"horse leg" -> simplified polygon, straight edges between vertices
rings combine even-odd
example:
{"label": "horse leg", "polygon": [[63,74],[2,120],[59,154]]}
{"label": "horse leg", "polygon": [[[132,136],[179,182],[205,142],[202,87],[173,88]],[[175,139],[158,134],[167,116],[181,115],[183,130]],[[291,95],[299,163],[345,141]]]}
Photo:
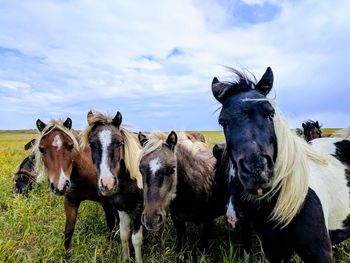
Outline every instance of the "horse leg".
{"label": "horse leg", "polygon": [[126,212],[122,211],[118,211],[119,216],[120,220],[120,236],[122,245],[123,259],[125,261],[129,261],[130,259],[129,245],[130,227],[130,221],[131,221],[130,217]]}
{"label": "horse leg", "polygon": [[209,239],[213,225],[213,221],[208,221],[203,224],[202,232],[201,233],[200,243],[200,247],[203,251],[203,249],[207,249],[209,245]]}
{"label": "horse leg", "polygon": [[143,235],[141,221],[141,214],[137,214],[135,219],[134,222],[134,227],[132,235],[132,243],[134,248],[135,254],[135,260],[137,263],[141,263],[143,261],[142,258],[142,253],[141,249],[143,241]]}
{"label": "horse leg", "polygon": [[112,232],[115,227],[115,217],[113,207],[112,205],[107,202],[109,201],[103,200],[101,204],[103,208],[105,215],[108,228],[109,228]]}
{"label": "horse leg", "polygon": [[70,246],[71,240],[73,235],[77,217],[79,205],[80,205],[80,201],[74,201],[66,195],[64,198],[64,206],[66,219],[65,232],[64,231],[65,236],[64,245],[66,250],[68,250]]}
{"label": "horse leg", "polygon": [[172,220],[174,225],[176,229],[177,235],[177,246],[176,248],[177,252],[181,252],[182,246],[183,246],[185,231],[185,221],[179,219],[175,216],[171,215]]}

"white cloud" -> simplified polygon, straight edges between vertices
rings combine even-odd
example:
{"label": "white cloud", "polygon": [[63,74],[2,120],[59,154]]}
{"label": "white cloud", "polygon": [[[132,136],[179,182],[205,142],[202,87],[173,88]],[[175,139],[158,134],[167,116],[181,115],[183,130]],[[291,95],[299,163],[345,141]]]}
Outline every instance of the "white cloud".
{"label": "white cloud", "polygon": [[[177,107],[190,102],[186,98],[198,96],[208,96],[214,102],[209,88],[213,75],[224,77],[228,74],[221,65],[245,67],[260,76],[267,66],[271,66],[275,74],[275,86],[279,97],[287,94],[282,90],[293,90],[295,101],[311,99],[302,97],[304,89],[313,90],[316,101],[330,86],[336,92],[348,92],[342,96],[330,98],[329,104],[344,103],[350,93],[343,87],[350,86],[350,80],[347,73],[350,63],[346,56],[350,53],[350,37],[343,32],[350,32],[350,18],[347,13],[350,8],[349,1],[276,1],[244,0],[245,4],[262,6],[266,3],[280,6],[280,11],[268,22],[244,25],[230,22],[233,14],[224,1],[186,1],[148,1],[144,3],[129,1],[31,1],[8,1],[0,6],[0,47],[15,50],[12,55],[5,55],[0,64],[0,87],[8,90],[0,95],[6,106],[2,111],[18,111],[18,118],[24,118],[22,111],[33,111],[38,114],[44,111],[62,112],[72,110],[81,119],[80,113],[86,108],[94,108],[96,104],[110,110],[116,106],[111,101],[122,99],[143,98],[153,100],[156,96],[182,98]],[[169,121],[166,117],[169,105],[165,105],[154,110],[160,121]],[[180,48],[182,55],[167,57],[174,48]],[[22,90],[21,98],[15,99],[17,90]],[[350,116],[350,112],[335,112]],[[145,105],[151,105],[153,101],[146,101]],[[330,118],[326,113],[319,117]],[[207,126],[217,128],[216,123]],[[107,101],[102,106],[98,101]]]}

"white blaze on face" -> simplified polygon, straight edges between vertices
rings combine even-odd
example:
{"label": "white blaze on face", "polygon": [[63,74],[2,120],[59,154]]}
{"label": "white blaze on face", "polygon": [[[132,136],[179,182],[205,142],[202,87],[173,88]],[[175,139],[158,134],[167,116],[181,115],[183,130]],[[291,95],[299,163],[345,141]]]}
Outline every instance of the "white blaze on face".
{"label": "white blaze on face", "polygon": [[62,145],[62,141],[60,137],[61,136],[57,134],[54,138],[52,144],[52,146],[57,147],[57,150],[61,150],[60,149]]}
{"label": "white blaze on face", "polygon": [[235,213],[234,207],[231,200],[231,196],[230,199],[227,209],[226,215],[228,223],[233,227],[231,228],[235,228],[235,225],[237,221],[236,211]]}
{"label": "white blaze on face", "polygon": [[99,186],[106,186],[108,190],[112,189],[114,185],[114,179],[113,175],[110,170],[110,168],[108,165],[108,147],[111,143],[111,131],[109,130],[101,130],[103,131],[99,132],[98,136],[100,140],[102,148],[102,154],[100,166],[100,178],[98,182]]}
{"label": "white blaze on face", "polygon": [[57,189],[61,191],[62,189],[63,191],[64,186],[66,181],[69,180],[67,176],[65,174],[62,168],[60,171],[59,181],[58,179]]}
{"label": "white blaze on face", "polygon": [[232,180],[235,176],[235,170],[231,161],[229,161],[230,168],[229,171],[229,179]]}
{"label": "white blaze on face", "polygon": [[154,159],[149,162],[149,166],[153,175],[155,175],[157,171],[158,171],[161,166],[161,164],[159,158],[156,158]]}

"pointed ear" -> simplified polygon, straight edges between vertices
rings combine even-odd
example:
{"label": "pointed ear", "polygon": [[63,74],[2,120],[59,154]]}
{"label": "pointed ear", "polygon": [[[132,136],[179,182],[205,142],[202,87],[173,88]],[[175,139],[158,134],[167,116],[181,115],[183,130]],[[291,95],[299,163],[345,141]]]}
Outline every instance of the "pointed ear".
{"label": "pointed ear", "polygon": [[168,136],[166,140],[166,144],[168,145],[171,150],[175,150],[174,149],[177,143],[177,134],[173,131],[171,131],[171,132]]}
{"label": "pointed ear", "polygon": [[214,156],[217,160],[221,159],[224,149],[225,145],[223,144],[215,144],[213,148],[213,154]]}
{"label": "pointed ear", "polygon": [[304,123],[302,123],[302,128],[305,129],[306,128],[306,124]]}
{"label": "pointed ear", "polygon": [[36,124],[37,128],[41,133],[43,131],[46,126],[46,124],[39,119],[37,119]]}
{"label": "pointed ear", "polygon": [[87,114],[87,121],[90,126],[90,123],[91,125],[90,120],[94,115],[91,109]]}
{"label": "pointed ear", "polygon": [[316,121],[315,124],[317,128],[320,128],[318,121]]}
{"label": "pointed ear", "polygon": [[218,79],[219,78],[214,77],[212,83],[212,92],[215,98],[221,103],[223,103],[227,96],[229,91],[230,91],[231,86],[225,83],[220,82]]}
{"label": "pointed ear", "polygon": [[273,73],[270,67],[269,66],[266,70],[266,71],[259,82],[256,84],[256,88],[259,92],[265,96],[269,93],[273,86]]}
{"label": "pointed ear", "polygon": [[31,149],[36,142],[36,139],[33,139],[24,145],[24,149],[27,150]]}
{"label": "pointed ear", "polygon": [[112,124],[118,128],[120,127],[122,120],[122,116],[120,112],[118,111],[114,118],[113,117]]}
{"label": "pointed ear", "polygon": [[148,141],[148,139],[146,135],[141,132],[138,133],[138,138],[140,143],[143,148],[144,146]]}
{"label": "pointed ear", "polygon": [[67,128],[69,131],[72,127],[72,120],[68,117],[63,124],[63,126]]}

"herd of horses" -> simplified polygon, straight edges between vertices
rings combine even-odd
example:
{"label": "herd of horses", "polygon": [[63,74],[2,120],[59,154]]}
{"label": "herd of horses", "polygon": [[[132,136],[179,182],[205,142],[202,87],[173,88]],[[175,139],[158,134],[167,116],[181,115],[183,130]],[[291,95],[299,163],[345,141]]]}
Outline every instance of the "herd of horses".
{"label": "herd of horses", "polygon": [[70,247],[80,203],[85,200],[99,202],[103,208],[108,226],[113,232],[118,222],[124,260],[130,259],[129,241],[131,237],[136,262],[142,262],[143,229],[158,231],[164,224],[169,213],[177,232],[177,251],[181,251],[185,237],[187,221],[203,225],[200,241],[200,249],[207,249],[214,219],[224,215],[229,227],[233,228],[240,227],[245,256],[249,257],[252,246],[251,235],[257,235],[267,260],[271,262],[289,262],[293,254],[297,253],[304,262],[332,262],[332,246],[350,238],[350,151],[349,130],[344,130],[335,138],[322,138],[319,122],[302,123],[304,140],[291,131],[279,113],[273,100],[266,97],[273,87],[273,73],[269,67],[258,82],[239,71],[233,70],[234,82],[221,82],[215,77],[212,82],[212,92],[217,101],[222,105],[218,123],[223,127],[226,143],[215,145],[212,151],[201,133],[164,132],[138,133],[127,129],[122,123],[122,115],[119,111],[113,118],[91,110],[87,115],[87,127],[80,133],[72,128],[72,121],[69,117],[65,121],[55,120],[45,123],[37,119],[38,137],[26,145],[26,149],[32,148],[32,152],[21,164],[15,176],[15,191],[26,195],[32,186],[39,177],[48,179],[50,191],[56,195],[63,195],[66,220],[64,244],[66,249]]}

